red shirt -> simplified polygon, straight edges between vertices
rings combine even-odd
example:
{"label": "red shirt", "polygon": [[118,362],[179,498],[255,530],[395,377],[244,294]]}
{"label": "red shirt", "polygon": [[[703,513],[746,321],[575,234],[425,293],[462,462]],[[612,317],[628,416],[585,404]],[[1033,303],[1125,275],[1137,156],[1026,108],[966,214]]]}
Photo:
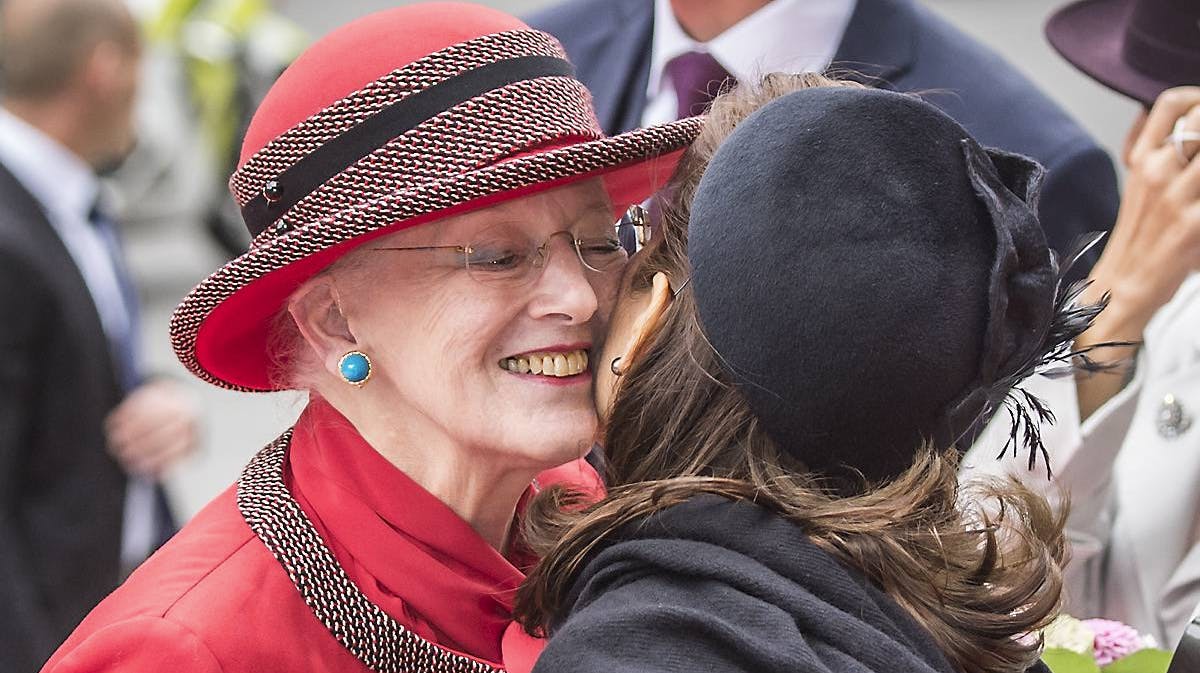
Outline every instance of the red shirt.
{"label": "red shirt", "polygon": [[[313,400],[296,424],[283,475],[289,490],[352,581],[366,597],[395,620],[429,642],[497,668],[528,669],[541,644],[524,636],[508,619],[513,593],[524,575],[451,510],[368,446],[346,419],[324,402]],[[246,523],[236,505],[234,487],[220,495],[86,618],[43,669],[59,673],[106,671],[362,671],[367,669],[318,620],[278,561]],[[538,476],[541,485],[569,480],[586,488],[598,489],[599,479],[583,460]]]}

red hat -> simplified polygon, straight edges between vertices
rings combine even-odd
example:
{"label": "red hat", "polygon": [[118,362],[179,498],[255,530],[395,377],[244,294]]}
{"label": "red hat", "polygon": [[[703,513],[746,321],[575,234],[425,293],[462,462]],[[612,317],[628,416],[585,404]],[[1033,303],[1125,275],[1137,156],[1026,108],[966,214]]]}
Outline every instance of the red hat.
{"label": "red hat", "polygon": [[587,178],[600,176],[615,206],[614,219],[630,205],[643,201],[666,181],[682,153],[699,132],[698,117],[605,138],[596,119],[588,90],[578,81],[558,41],[502,12],[470,4],[428,2],[375,13],[332,32],[307,50],[274,84],[252,119],[230,187],[253,238],[249,250],[206,278],[184,298],[171,319],[171,337],[177,357],[195,375],[218,386],[245,391],[272,391],[268,339],[273,320],[295,288],[353,248],[377,236]]}

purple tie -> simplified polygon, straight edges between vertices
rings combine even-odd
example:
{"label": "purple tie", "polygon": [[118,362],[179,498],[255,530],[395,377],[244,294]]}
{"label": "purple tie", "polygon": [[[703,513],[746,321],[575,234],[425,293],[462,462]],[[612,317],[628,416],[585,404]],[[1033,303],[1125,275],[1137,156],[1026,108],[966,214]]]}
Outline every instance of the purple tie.
{"label": "purple tie", "polygon": [[676,57],[667,63],[665,70],[670,77],[678,99],[677,115],[679,119],[701,114],[706,110],[713,97],[719,93],[723,84],[732,77],[714,57],[705,52],[691,51]]}

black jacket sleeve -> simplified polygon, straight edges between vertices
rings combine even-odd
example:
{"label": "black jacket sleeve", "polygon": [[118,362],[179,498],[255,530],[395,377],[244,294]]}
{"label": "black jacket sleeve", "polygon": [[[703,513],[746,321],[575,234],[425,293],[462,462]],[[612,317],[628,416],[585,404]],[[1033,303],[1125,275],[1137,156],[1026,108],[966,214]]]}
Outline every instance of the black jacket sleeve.
{"label": "black jacket sleeve", "polygon": [[35,421],[34,409],[38,383],[38,336],[45,311],[44,294],[37,289],[36,277],[20,257],[0,248],[0,409],[0,607],[0,651],[13,670],[35,670],[43,663],[40,659],[55,646],[58,632],[53,626],[37,581],[27,532],[22,522],[20,508],[27,488],[25,467],[30,449],[30,429]]}

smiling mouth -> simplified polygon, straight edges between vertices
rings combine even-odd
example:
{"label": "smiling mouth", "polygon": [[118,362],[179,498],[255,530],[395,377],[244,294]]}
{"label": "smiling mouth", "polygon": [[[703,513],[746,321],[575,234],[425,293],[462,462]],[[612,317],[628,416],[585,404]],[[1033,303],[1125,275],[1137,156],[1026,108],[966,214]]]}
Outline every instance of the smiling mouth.
{"label": "smiling mouth", "polygon": [[588,350],[582,349],[562,352],[534,352],[502,359],[498,363],[501,368],[517,374],[527,374],[558,378],[573,376],[580,374],[588,370]]}

